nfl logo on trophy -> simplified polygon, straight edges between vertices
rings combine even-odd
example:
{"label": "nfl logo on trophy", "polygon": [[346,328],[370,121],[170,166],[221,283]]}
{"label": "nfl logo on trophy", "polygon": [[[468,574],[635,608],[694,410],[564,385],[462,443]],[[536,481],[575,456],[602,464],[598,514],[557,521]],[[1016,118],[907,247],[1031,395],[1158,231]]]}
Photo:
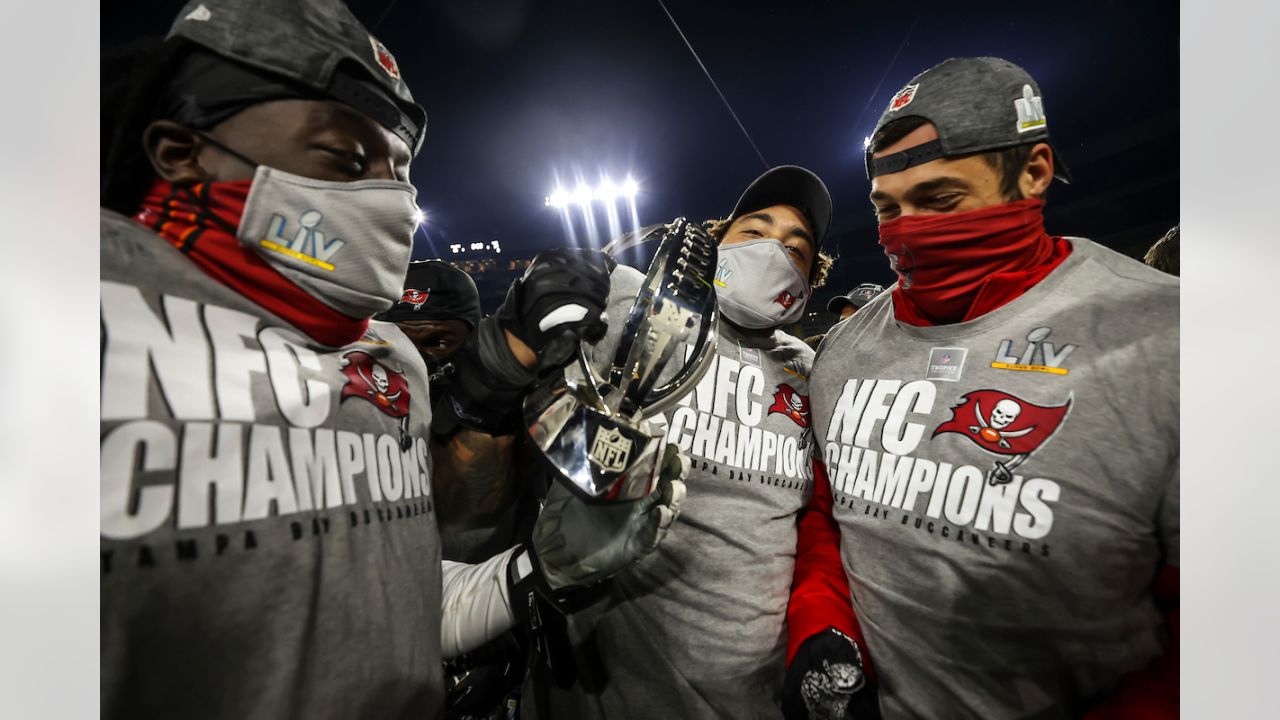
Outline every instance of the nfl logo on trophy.
{"label": "nfl logo on trophy", "polygon": [[621,432],[615,428],[600,426],[597,431],[589,455],[591,462],[607,472],[620,472],[626,467],[626,463],[632,447],[632,441],[623,436]]}

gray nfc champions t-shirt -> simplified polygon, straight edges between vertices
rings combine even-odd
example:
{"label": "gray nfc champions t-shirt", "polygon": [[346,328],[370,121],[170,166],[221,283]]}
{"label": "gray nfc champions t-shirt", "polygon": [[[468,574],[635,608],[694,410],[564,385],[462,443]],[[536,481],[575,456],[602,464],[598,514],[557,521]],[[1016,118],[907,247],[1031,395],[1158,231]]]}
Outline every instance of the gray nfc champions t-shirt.
{"label": "gray nfc champions t-shirt", "polygon": [[287,323],[210,277],[160,237],[123,216],[103,210],[101,248],[102,395],[101,400],[101,715],[108,718],[440,717],[444,698],[441,657],[441,558],[432,498],[427,442],[430,416],[425,368],[417,351],[394,325],[374,322],[363,339],[340,349],[318,346]]}
{"label": "gray nfc champions t-shirt", "polygon": [[888,292],[830,331],[818,352],[810,384],[815,436],[828,471],[853,600],[880,682],[881,705],[886,718],[1072,718],[1124,675],[1145,667],[1163,648],[1162,625],[1149,589],[1161,563],[1179,563],[1179,281],[1087,240],[1070,239],[1074,250],[1061,266],[1021,297],[973,321],[934,328],[897,324]]}
{"label": "gray nfc champions t-shirt", "polygon": [[[666,413],[669,442],[677,443],[692,460],[682,512],[660,546],[637,565],[615,577],[606,599],[568,617],[579,677],[570,691],[552,690],[551,718],[778,718],[785,665],[785,615],[794,567],[797,514],[811,496],[811,444],[808,428],[807,376],[813,353],[802,341],[779,331],[764,339],[748,339],[722,322],[716,363],[680,404]],[[594,357],[610,359],[643,276],[622,265],[613,274],[609,308],[609,332]]]}

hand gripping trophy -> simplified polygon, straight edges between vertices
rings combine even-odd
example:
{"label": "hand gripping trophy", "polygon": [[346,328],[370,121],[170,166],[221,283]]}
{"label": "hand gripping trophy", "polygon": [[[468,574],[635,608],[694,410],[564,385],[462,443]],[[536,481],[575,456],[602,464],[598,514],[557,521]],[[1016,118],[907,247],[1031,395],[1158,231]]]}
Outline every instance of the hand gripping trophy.
{"label": "hand gripping trophy", "polygon": [[585,346],[578,346],[577,373],[571,367],[525,399],[524,416],[530,437],[554,467],[562,483],[589,503],[628,501],[647,497],[655,488],[663,454],[663,435],[650,420],[677,402],[705,374],[715,356],[717,332],[716,296],[711,282],[716,264],[716,242],[696,225],[681,218],[662,229],[658,249],[627,318],[613,362],[601,372],[590,364]]}

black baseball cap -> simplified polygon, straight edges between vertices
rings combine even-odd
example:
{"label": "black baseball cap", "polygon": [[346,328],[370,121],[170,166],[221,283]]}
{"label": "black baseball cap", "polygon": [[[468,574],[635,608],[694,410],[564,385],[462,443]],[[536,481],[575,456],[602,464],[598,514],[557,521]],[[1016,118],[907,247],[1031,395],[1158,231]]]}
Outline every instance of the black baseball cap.
{"label": "black baseball cap", "polygon": [[[416,156],[421,146],[426,123],[426,111],[414,101],[393,55],[359,22],[341,0],[191,0],[180,11],[166,39],[183,39],[247,69],[353,106],[402,138]],[[229,78],[235,86],[256,80]]]}
{"label": "black baseball cap", "polygon": [[816,249],[821,249],[832,220],[832,201],[826,186],[816,174],[800,166],[786,165],[772,168],[754,180],[743,193],[730,216],[731,221],[743,215],[775,205],[786,204],[798,208],[806,217],[814,229]]}
{"label": "black baseball cap", "polygon": [[860,309],[877,296],[884,291],[884,286],[872,283],[863,283],[845,295],[836,296],[827,303],[827,312],[838,313],[846,306],[851,305]]}
{"label": "black baseball cap", "polygon": [[[922,117],[937,128],[939,139],[894,154],[874,159],[870,146],[866,152],[867,178],[896,172],[943,157],[951,157],[996,150],[1034,142],[1047,142],[1052,148],[1041,91],[1035,80],[1022,68],[1004,59],[992,57],[950,58],[917,75],[895,94],[876,124],[872,138],[887,124],[905,117]],[[1071,176],[1055,147],[1053,151],[1055,177],[1069,184]]]}
{"label": "black baseball cap", "polygon": [[418,320],[462,320],[474,330],[482,317],[478,292],[474,281],[467,273],[440,260],[427,260],[409,263],[402,296],[391,308],[380,315],[379,319],[395,322]]}

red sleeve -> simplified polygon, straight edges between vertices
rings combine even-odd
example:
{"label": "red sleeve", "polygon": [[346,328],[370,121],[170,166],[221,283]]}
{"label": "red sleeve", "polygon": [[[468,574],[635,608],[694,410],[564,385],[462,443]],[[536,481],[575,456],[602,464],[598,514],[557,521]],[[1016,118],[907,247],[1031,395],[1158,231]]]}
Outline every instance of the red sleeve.
{"label": "red sleeve", "polygon": [[1153,589],[1157,605],[1164,613],[1171,640],[1164,653],[1156,659],[1144,670],[1125,676],[1115,690],[1085,715],[1085,720],[1162,720],[1178,718],[1180,705],[1179,678],[1179,568],[1166,564],[1158,574]]}
{"label": "red sleeve", "polygon": [[789,666],[802,641],[833,626],[856,641],[863,656],[865,672],[874,679],[869,655],[851,604],[848,581],[841,561],[840,530],[832,514],[833,500],[824,464],[813,461],[814,490],[811,502],[799,515],[795,569],[787,616],[788,639],[787,660]]}

